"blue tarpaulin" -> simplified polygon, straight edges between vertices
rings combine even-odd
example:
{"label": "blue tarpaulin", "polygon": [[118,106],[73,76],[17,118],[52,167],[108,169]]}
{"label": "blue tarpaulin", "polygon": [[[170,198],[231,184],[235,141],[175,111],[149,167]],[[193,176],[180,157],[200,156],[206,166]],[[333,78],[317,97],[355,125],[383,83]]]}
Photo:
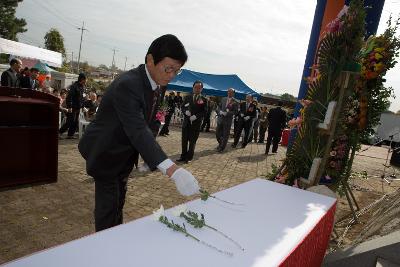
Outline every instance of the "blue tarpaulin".
{"label": "blue tarpaulin", "polygon": [[172,90],[184,92],[192,92],[192,88],[194,81],[199,80],[203,82],[203,89],[202,94],[212,96],[226,96],[228,88],[234,88],[236,93],[235,94],[235,98],[238,99],[243,100],[247,94],[253,95],[255,97],[260,98],[260,94],[253,90],[244,83],[238,76],[233,74],[229,75],[221,75],[202,73],[189,70],[183,69],[181,73],[174,78],[167,86],[167,90]]}

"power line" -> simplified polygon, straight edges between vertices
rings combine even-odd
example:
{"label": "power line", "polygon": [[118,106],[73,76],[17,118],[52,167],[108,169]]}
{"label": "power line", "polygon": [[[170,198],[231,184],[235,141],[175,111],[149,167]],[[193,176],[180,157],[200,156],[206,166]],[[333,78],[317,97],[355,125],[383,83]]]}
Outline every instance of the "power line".
{"label": "power line", "polygon": [[42,2],[41,4],[41,1],[37,0],[34,1],[38,4],[45,10],[50,14],[56,17],[60,20],[69,25],[75,28],[77,27],[77,26],[73,24],[56,13],[54,12],[45,5],[44,6]]}

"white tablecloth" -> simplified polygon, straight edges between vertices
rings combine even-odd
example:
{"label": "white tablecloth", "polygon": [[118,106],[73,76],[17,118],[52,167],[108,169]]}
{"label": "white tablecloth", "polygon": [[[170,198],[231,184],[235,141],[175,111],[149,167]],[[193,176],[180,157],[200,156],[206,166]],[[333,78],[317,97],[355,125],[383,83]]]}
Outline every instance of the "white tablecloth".
{"label": "white tablecloth", "polygon": [[[195,229],[185,223],[188,231],[199,238],[216,246],[234,253],[233,257],[227,256],[196,242],[180,233],[175,232],[159,222],[155,221],[149,216],[52,248],[6,264],[6,266],[54,266],[58,267],[69,266],[94,266],[98,267],[107,266],[147,266],[156,267],[165,266],[169,267],[182,266],[202,267],[227,266],[231,267],[240,266],[246,267],[273,266],[279,265],[298,245],[315,226],[324,215],[335,203],[335,199],[261,179],[255,179],[215,194],[216,196],[229,201],[244,203],[244,206],[234,206],[222,203],[214,199],[210,199],[205,202],[198,199],[187,203],[190,210],[200,213],[204,213],[206,222],[229,235],[245,248],[244,252],[239,250],[236,246],[213,231],[208,229]],[[165,214],[176,222],[182,223],[182,219],[173,217],[171,210],[167,210]]]}

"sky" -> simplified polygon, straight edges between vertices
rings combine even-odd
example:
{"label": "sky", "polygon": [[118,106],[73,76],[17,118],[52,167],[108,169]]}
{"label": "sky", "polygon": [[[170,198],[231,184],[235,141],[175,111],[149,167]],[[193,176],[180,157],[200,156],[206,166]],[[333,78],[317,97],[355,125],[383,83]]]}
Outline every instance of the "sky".
{"label": "sky", "polygon": [[[77,29],[84,22],[88,31],[84,31],[81,54],[81,61],[87,61],[92,65],[104,64],[110,67],[113,57],[113,49],[115,49],[115,62],[119,68],[124,69],[127,61],[127,69],[143,63],[148,47],[155,38],[167,33],[175,34],[183,43],[188,53],[189,58],[184,68],[200,72],[219,74],[236,74],[251,88],[262,93],[282,94],[287,93],[297,96],[299,88],[317,0],[254,0],[250,1],[236,0],[225,1],[219,0],[187,1],[169,0],[126,1],[122,0],[107,1],[103,0],[24,0],[17,8],[16,16],[26,20],[28,31],[18,35],[20,42],[43,47],[45,33],[51,28],[57,28],[63,36],[68,57],[77,60],[81,31]],[[394,87],[397,98],[392,100],[391,110],[395,112],[400,110],[400,64],[388,72],[386,86]],[[384,31],[386,22],[391,12],[396,19],[400,13],[400,0],[386,0],[378,30],[378,34]]]}

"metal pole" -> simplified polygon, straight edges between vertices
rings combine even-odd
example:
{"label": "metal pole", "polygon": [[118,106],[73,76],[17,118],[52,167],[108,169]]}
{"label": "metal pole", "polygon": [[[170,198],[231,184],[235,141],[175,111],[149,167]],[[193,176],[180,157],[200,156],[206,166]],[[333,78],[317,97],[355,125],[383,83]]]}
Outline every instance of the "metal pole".
{"label": "metal pole", "polygon": [[78,58],[77,69],[78,74],[79,72],[80,64],[80,60],[81,50],[82,42],[83,34],[84,30],[88,30],[84,28],[84,20],[82,26],[82,27],[77,29],[81,30],[81,33],[80,44]]}

